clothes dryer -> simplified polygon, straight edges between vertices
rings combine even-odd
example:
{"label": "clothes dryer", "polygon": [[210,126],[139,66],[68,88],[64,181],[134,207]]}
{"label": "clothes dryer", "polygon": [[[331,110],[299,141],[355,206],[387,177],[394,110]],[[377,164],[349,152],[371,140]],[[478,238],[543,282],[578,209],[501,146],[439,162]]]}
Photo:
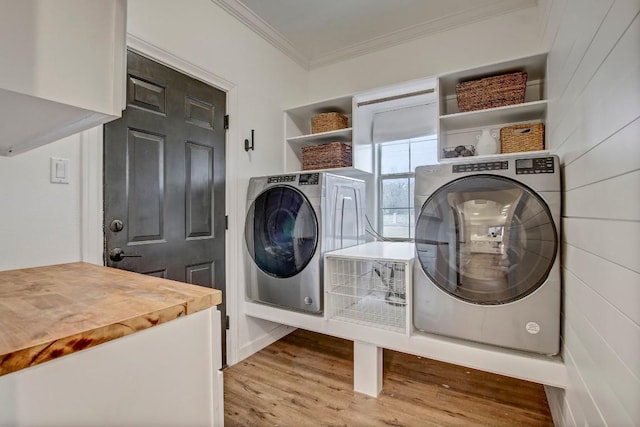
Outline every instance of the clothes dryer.
{"label": "clothes dryer", "polygon": [[288,309],[318,314],[323,313],[323,252],[356,245],[365,242],[364,213],[365,181],[322,172],[314,172],[250,178],[247,203],[248,209],[245,225],[245,248],[247,273],[246,294],[248,300],[272,305]]}
{"label": "clothes dryer", "polygon": [[550,155],[523,155],[515,157],[498,158],[472,162],[443,164],[417,167],[415,178],[415,198],[416,216],[413,313],[415,327],[421,331],[554,356],[559,352],[561,285],[559,258],[559,239],[561,204],[561,187],[558,157]]}

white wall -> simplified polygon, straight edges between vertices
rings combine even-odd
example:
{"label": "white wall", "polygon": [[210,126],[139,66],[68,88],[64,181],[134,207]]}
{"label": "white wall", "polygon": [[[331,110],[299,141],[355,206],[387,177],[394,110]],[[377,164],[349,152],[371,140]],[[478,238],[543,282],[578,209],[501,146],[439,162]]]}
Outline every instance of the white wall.
{"label": "white wall", "polygon": [[567,366],[570,384],[566,391],[548,389],[550,404],[557,424],[570,426],[597,425],[623,426],[640,425],[640,265],[640,21],[638,0],[552,0],[544,5],[549,21],[544,34],[549,50],[549,84],[550,110],[547,126],[549,146],[560,156],[564,174],[563,240],[564,329],[563,340],[563,357]]}
{"label": "white wall", "polygon": [[[81,257],[80,184],[80,158],[81,150],[80,135],[74,135],[64,139],[14,157],[0,157],[0,270],[4,270],[78,261]],[[59,157],[69,159],[70,184],[50,184],[50,157]]]}
{"label": "white wall", "polygon": [[360,56],[334,64],[312,70],[310,74],[310,100],[321,100],[411,80],[434,76],[434,75],[501,61],[540,52],[539,15],[537,8],[532,7],[447,31],[436,33],[376,52]]}

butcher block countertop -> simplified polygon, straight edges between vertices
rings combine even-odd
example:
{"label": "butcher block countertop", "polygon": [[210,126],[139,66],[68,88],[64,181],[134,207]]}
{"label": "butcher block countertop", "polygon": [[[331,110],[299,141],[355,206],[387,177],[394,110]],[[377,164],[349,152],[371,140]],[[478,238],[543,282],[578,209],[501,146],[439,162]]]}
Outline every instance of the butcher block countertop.
{"label": "butcher block countertop", "polygon": [[86,263],[65,264],[0,272],[0,376],[100,344],[220,304],[223,295],[217,290]]}

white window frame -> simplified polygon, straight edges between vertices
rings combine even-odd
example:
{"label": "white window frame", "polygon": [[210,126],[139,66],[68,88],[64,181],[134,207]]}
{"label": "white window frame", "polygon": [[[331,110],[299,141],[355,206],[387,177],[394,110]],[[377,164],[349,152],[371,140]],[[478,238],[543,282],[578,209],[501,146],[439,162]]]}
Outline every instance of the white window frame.
{"label": "white window frame", "polygon": [[[390,141],[376,144],[376,175],[377,197],[377,229],[379,233],[385,240],[400,241],[413,241],[412,230],[415,232],[415,224],[409,224],[409,236],[405,238],[385,236],[384,231],[383,198],[383,181],[394,179],[414,179],[414,190],[415,188],[415,170],[407,172],[382,174],[382,159],[381,150],[384,145],[398,143],[398,141]],[[411,165],[411,148],[414,141],[426,140],[435,142],[437,147],[437,134],[421,137],[409,139],[408,155],[409,165]],[[409,197],[407,209],[410,217],[413,210],[415,210],[415,206],[411,207],[411,200],[416,196],[409,191]],[[405,208],[396,208],[400,210]]]}

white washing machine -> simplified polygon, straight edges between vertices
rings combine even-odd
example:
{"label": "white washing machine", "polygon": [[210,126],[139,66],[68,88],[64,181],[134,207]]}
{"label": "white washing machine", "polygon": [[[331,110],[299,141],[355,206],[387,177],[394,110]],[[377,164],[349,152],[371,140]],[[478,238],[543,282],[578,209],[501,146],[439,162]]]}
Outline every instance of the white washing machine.
{"label": "white washing machine", "polygon": [[293,310],[319,314],[323,313],[323,274],[322,262],[324,252],[353,246],[365,242],[364,217],[365,182],[360,180],[324,173],[314,172],[250,178],[247,205],[249,206],[245,224],[245,246],[247,274],[246,293],[248,300],[272,305]]}
{"label": "white washing machine", "polygon": [[415,179],[415,198],[416,216],[413,313],[415,327],[421,331],[554,356],[559,352],[561,289],[559,238],[561,207],[561,183],[558,157],[549,155],[524,155],[516,157],[490,159],[468,163],[454,163],[417,167]]}

